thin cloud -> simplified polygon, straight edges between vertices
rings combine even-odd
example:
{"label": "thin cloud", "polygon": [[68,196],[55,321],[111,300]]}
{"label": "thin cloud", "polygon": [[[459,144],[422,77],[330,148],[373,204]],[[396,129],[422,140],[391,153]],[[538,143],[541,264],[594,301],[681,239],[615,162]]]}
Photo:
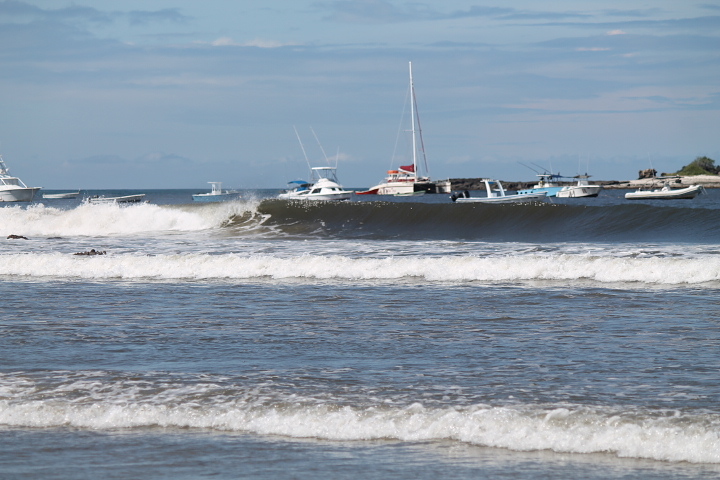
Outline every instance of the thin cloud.
{"label": "thin cloud", "polygon": [[103,11],[95,8],[75,5],[56,9],[45,9],[16,0],[0,0],[0,18],[20,23],[38,21],[52,22],[81,21],[108,24],[120,20],[125,20],[134,25],[142,25],[154,22],[170,22],[181,23],[186,21],[190,18],[182,14],[179,9],[175,8],[152,11],[136,10],[127,12],[117,11]]}

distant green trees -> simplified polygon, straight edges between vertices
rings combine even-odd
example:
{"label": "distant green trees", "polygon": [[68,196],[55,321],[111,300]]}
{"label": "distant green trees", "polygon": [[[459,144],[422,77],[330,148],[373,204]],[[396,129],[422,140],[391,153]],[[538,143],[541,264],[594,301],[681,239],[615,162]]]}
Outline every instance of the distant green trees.
{"label": "distant green trees", "polygon": [[678,175],[688,176],[697,175],[716,175],[720,173],[720,166],[716,167],[714,160],[704,156],[697,158],[689,164],[685,166],[675,174]]}

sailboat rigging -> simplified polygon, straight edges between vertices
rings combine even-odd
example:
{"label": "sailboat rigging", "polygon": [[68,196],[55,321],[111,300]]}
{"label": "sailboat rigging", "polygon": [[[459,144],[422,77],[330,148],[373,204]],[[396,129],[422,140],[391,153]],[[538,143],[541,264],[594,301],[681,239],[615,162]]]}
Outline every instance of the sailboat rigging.
{"label": "sailboat rigging", "polygon": [[[409,62],[409,68],[412,147],[412,165],[402,165],[396,170],[388,170],[386,178],[379,184],[365,191],[355,193],[360,194],[399,195],[414,195],[428,193],[451,193],[450,180],[430,181],[427,159],[418,112],[412,69],[412,62]],[[418,154],[418,143],[422,157],[422,164],[425,175],[419,175]]]}

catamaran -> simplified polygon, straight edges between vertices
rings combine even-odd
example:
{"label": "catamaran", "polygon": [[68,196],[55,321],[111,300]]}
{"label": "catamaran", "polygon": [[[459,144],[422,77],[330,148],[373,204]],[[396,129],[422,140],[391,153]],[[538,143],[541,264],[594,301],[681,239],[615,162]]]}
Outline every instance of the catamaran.
{"label": "catamaran", "polygon": [[[411,127],[412,137],[412,165],[401,166],[396,170],[388,170],[386,178],[381,182],[365,191],[356,192],[356,194],[401,195],[414,195],[426,193],[451,193],[451,184],[449,180],[432,181],[427,173],[428,171],[427,162],[419,119],[412,72],[412,62],[409,62],[410,86]],[[422,156],[422,164],[418,160],[418,148]],[[421,166],[426,175],[420,175],[419,171]]]}

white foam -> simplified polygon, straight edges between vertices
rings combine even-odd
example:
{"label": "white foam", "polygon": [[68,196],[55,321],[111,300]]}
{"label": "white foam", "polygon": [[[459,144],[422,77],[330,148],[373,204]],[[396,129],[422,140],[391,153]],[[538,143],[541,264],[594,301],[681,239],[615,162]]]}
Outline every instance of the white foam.
{"label": "white foam", "polygon": [[610,453],[623,457],[702,463],[720,463],[720,414],[688,414],[677,416],[585,407],[545,408],[538,406],[496,407],[485,406],[428,408],[418,404],[401,407],[362,407],[300,402],[269,400],[267,396],[255,396],[246,392],[241,395],[199,399],[196,392],[185,392],[185,401],[177,397],[180,392],[139,400],[137,391],[102,399],[98,395],[82,398],[74,391],[73,400],[46,392],[43,399],[0,401],[0,424],[8,426],[43,428],[65,426],[95,430],[126,428],[165,427],[198,428],[292,437],[350,441],[355,440],[394,439],[405,441],[447,440],[522,451],[545,450],[574,453]]}
{"label": "white foam", "polygon": [[6,234],[20,234],[26,236],[113,236],[157,232],[184,232],[204,230],[219,227],[235,214],[240,214],[252,206],[237,202],[225,202],[205,208],[201,206],[192,209],[164,206],[146,203],[129,205],[107,204],[83,204],[68,211],[39,204],[35,204],[24,208],[16,206],[0,208],[0,224]]}
{"label": "white foam", "polygon": [[693,285],[720,281],[720,258],[716,255],[686,258],[670,257],[625,258],[612,256],[591,256],[575,254],[492,256],[481,257],[468,255],[435,257],[413,256],[374,258],[357,258],[341,255],[291,255],[287,256],[195,253],[168,255],[112,254],[90,257],[82,257],[59,253],[13,253],[0,256],[0,275],[14,275],[34,277],[62,277],[96,279],[157,279],[161,280],[244,279],[268,279],[359,280],[382,280],[413,279],[436,282],[507,282],[533,280],[571,281],[582,280],[604,283],[630,282],[661,285]]}

